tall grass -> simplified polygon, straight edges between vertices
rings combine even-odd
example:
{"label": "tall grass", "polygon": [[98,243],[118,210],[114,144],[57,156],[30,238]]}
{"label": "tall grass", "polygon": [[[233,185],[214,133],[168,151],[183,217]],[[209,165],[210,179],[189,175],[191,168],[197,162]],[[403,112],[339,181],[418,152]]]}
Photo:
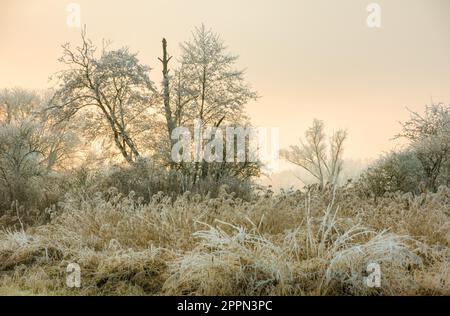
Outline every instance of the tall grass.
{"label": "tall grass", "polygon": [[[14,230],[3,230],[0,234],[0,289],[26,294],[167,295],[416,295],[450,295],[448,268],[449,256],[449,222],[450,190],[442,186],[437,193],[419,196],[399,194],[387,194],[376,201],[362,198],[354,186],[321,192],[283,192],[277,195],[265,189],[246,201],[229,194],[224,187],[215,199],[188,192],[176,198],[161,193],[154,195],[147,204],[133,193],[123,195],[113,188],[102,193],[90,194],[76,193],[67,196],[52,215],[50,223],[36,227]],[[72,262],[81,266],[82,288],[70,289],[65,286],[66,266]],[[368,287],[365,280],[369,263],[378,263],[381,268],[381,288]]]}

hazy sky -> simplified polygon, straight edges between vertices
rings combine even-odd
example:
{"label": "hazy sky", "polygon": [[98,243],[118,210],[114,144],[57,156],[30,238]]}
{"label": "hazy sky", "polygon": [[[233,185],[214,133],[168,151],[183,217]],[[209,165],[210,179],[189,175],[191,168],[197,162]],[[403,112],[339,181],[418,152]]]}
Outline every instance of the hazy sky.
{"label": "hazy sky", "polygon": [[[160,43],[162,36],[167,38],[171,54],[177,56],[179,43],[189,38],[191,30],[202,23],[220,33],[232,52],[240,55],[239,66],[247,69],[247,78],[263,98],[247,107],[255,125],[280,128],[280,142],[282,147],[295,143],[315,117],[324,120],[329,129],[348,128],[349,137],[346,147],[346,158],[372,158],[394,146],[390,138],[399,131],[398,121],[408,118],[406,107],[419,111],[432,100],[450,103],[450,0],[392,0],[376,1],[354,0],[230,0],[222,1],[200,0],[135,0],[119,1],[97,0],[70,1],[52,0],[0,0],[0,87],[22,86],[28,88],[44,88],[49,86],[48,77],[62,67],[57,61],[61,54],[61,44],[66,42],[79,43],[79,29],[66,27],[66,7],[71,1],[81,5],[82,24],[86,24],[89,37],[99,44],[103,38],[113,40],[116,46],[125,45],[138,52],[140,60],[154,68],[150,78],[157,83],[161,80],[160,67],[156,57],[161,56]],[[381,5],[381,29],[368,28],[366,6],[373,1]]]}

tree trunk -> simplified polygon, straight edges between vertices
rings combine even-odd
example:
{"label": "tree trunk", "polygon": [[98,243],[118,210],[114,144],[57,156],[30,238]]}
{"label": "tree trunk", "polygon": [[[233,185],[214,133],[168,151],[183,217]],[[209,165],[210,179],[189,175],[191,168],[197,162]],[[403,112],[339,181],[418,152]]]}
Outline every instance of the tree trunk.
{"label": "tree trunk", "polygon": [[[163,97],[166,122],[169,140],[169,143],[172,149],[175,141],[171,139],[172,132],[175,128],[175,124],[170,106],[170,99],[169,74],[168,63],[172,57],[168,56],[167,49],[167,42],[164,37],[162,41],[163,55],[162,59],[158,58],[161,62],[163,66],[162,75],[163,73]],[[173,163],[171,160],[169,164],[170,169],[174,168],[173,167]]]}

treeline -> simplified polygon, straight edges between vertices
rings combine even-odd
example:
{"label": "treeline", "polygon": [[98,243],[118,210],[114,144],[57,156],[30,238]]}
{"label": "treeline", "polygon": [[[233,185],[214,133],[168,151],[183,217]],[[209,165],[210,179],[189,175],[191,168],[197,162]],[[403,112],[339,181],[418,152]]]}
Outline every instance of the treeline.
{"label": "treeline", "polygon": [[52,205],[68,190],[83,188],[101,189],[102,184],[122,188],[124,193],[135,191],[148,201],[158,190],[174,195],[189,191],[215,195],[221,185],[226,184],[239,195],[246,196],[251,178],[260,174],[260,163],[200,162],[173,163],[170,154],[174,141],[171,137],[172,131],[179,126],[193,128],[195,120],[201,120],[204,125],[219,128],[226,126],[250,126],[244,106],[258,95],[245,80],[244,71],[236,68],[237,56],[230,54],[220,36],[203,26],[195,29],[190,40],[181,44],[181,55],[176,59],[170,56],[166,39],[162,40],[162,56],[159,60],[163,66],[161,85],[156,85],[150,78],[150,67],[141,63],[136,55],[126,47],[112,50],[106,42],[100,49],[82,33],[80,46],[62,45],[61,70],[53,76],[54,87],[47,91],[34,92],[18,88],[0,91],[0,210],[11,210],[11,204],[21,205],[26,209],[43,209]]}
{"label": "treeline", "polygon": [[[91,195],[114,187],[127,196],[132,192],[147,202],[159,191],[174,198],[188,191],[214,198],[224,186],[237,197],[248,200],[255,191],[252,180],[261,174],[261,162],[175,162],[170,155],[175,140],[170,136],[177,127],[193,128],[197,120],[217,129],[227,126],[251,126],[244,105],[259,97],[246,81],[242,70],[236,69],[237,56],[230,54],[219,36],[203,26],[195,29],[190,40],[181,44],[181,54],[176,60],[169,54],[167,40],[162,40],[162,70],[161,85],[156,85],[150,78],[150,67],[141,63],[136,55],[127,48],[110,49],[106,43],[99,49],[82,33],[80,46],[63,45],[62,70],[54,75],[55,86],[47,91],[29,91],[18,88],[1,90],[0,95],[0,215],[9,214],[19,220],[21,216],[33,222],[49,220],[50,208],[55,208],[67,192]],[[350,183],[361,191],[361,196],[377,198],[385,194],[399,191],[417,194],[437,190],[440,185],[450,186],[450,105],[434,104],[426,107],[423,115],[411,111],[411,119],[402,124],[402,131],[397,137],[406,138],[409,144],[402,149],[386,154],[369,167],[360,177]],[[323,190],[346,182],[342,177],[344,144],[348,132],[339,129],[329,137],[324,133],[324,123],[316,119],[299,146],[293,146],[281,152],[282,157],[306,170],[314,180],[305,184],[307,189],[316,188]]]}

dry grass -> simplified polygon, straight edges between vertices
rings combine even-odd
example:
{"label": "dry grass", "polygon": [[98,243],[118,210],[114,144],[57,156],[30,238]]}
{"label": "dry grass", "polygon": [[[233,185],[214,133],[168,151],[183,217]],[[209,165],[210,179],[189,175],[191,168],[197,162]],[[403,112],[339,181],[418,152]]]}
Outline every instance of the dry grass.
{"label": "dry grass", "polygon": [[[103,194],[92,196],[67,196],[60,212],[52,215],[53,219],[50,224],[17,231],[3,230],[0,234],[0,294],[47,295],[177,295],[423,295],[450,295],[449,265],[449,227],[450,189],[441,187],[437,193],[419,196],[391,194],[374,201],[360,198],[353,187],[318,193],[291,192],[274,195],[270,192],[263,192],[249,202],[234,198],[223,189],[218,198],[205,198],[187,193],[174,201],[160,194],[155,195],[150,203],[146,205],[132,195],[123,197],[113,189]],[[81,266],[82,287],[78,290],[65,287],[66,267],[71,261]],[[365,284],[366,270],[368,263],[380,263],[382,275],[381,288],[370,288]]]}

